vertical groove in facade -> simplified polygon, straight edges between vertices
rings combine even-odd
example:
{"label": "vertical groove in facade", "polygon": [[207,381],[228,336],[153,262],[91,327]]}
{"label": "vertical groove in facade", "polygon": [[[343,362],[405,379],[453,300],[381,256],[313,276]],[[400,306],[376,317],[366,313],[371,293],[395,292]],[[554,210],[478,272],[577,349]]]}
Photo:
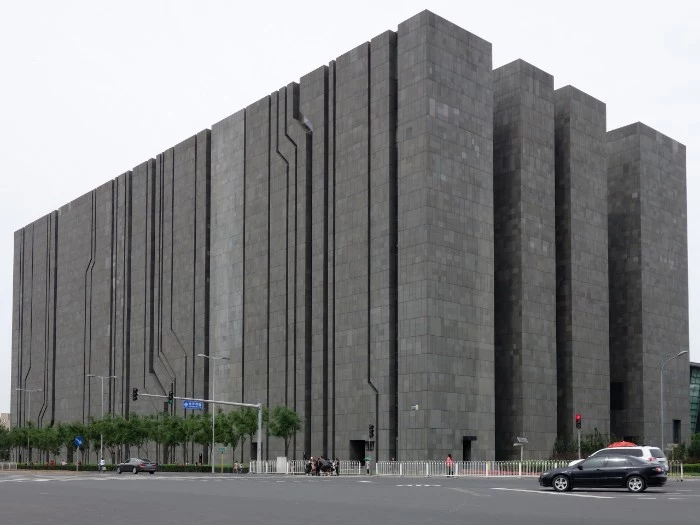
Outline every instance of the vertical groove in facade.
{"label": "vertical groove in facade", "polygon": [[[210,347],[211,291],[211,192],[211,176],[212,140],[210,130],[206,130],[205,167],[205,239],[204,262],[205,267],[204,278],[204,341],[201,347],[205,355],[210,355]],[[197,347],[196,336],[193,340],[192,365],[192,384],[191,391],[196,397],[195,384],[195,378]],[[204,386],[200,395],[205,396],[207,391]]]}
{"label": "vertical groove in facade", "polygon": [[372,422],[376,433],[373,437],[376,444],[374,454],[378,456],[379,448],[379,437],[383,437],[379,425],[379,393],[373,381],[372,372],[372,333],[371,329],[372,319],[372,207],[372,130],[372,46],[370,42],[367,46],[367,184],[367,201],[366,205],[367,221],[367,339],[367,382],[374,396],[373,414],[368,414],[368,420]]}
{"label": "vertical groove in facade", "polygon": [[398,422],[398,279],[398,188],[397,169],[398,157],[397,144],[398,94],[397,49],[396,34],[392,32],[392,37],[389,49],[389,97],[389,221],[389,287],[390,293],[389,308],[389,373],[390,377],[389,392],[389,407],[388,458],[397,458],[399,433]]}
{"label": "vertical groove in facade", "polygon": [[131,329],[132,287],[131,275],[132,263],[132,238],[133,234],[132,223],[132,196],[133,192],[132,179],[132,172],[128,172],[125,176],[125,182],[126,196],[124,209],[125,215],[124,263],[125,273],[124,286],[125,290],[124,309],[124,353],[125,357],[124,361],[125,365],[122,371],[123,382],[122,395],[124,400],[123,411],[124,418],[128,418],[130,414],[130,405],[131,397],[130,393],[131,377]]}
{"label": "vertical groove in facade", "polygon": [[[271,273],[270,269],[271,259],[271,244],[270,240],[271,232],[271,190],[272,178],[271,174],[272,170],[271,165],[271,142],[272,132],[271,127],[273,122],[272,115],[272,96],[267,96],[267,113],[268,117],[267,132],[267,193],[266,197],[267,205],[267,244],[266,248],[267,264],[267,273],[266,278],[267,282],[266,293],[266,321],[265,325],[266,329],[266,376],[265,399],[265,407],[270,408],[270,375],[271,371],[270,366],[270,309],[271,305],[270,300]],[[269,448],[269,432],[266,431],[264,451]]]}
{"label": "vertical groove in facade", "polygon": [[329,173],[329,79],[328,68],[324,68],[323,81],[323,149],[324,153],[323,158],[323,260],[322,275],[323,287],[322,344],[323,348],[322,379],[322,411],[323,415],[322,426],[323,455],[328,458],[329,444],[329,383],[328,379],[329,371],[329,343],[328,339],[329,329],[329,317],[328,312],[329,304],[328,263],[329,259],[328,255],[329,243],[328,237],[329,209],[329,193],[328,189]]}
{"label": "vertical groove in facade", "polygon": [[246,228],[247,171],[248,119],[248,110],[246,109],[243,114],[243,157],[242,184],[243,188],[242,197],[242,238],[241,243],[242,265],[242,272],[241,323],[241,402],[245,402],[245,365],[246,335],[244,322],[246,315],[246,240],[245,236]]}
{"label": "vertical groove in facade", "polygon": [[336,82],[336,62],[332,61],[330,67],[332,78],[332,172],[332,187],[329,205],[329,212],[331,216],[330,251],[331,249],[330,262],[332,283],[331,288],[332,297],[330,301],[331,312],[329,318],[333,327],[329,327],[331,334],[330,346],[331,350],[331,375],[332,381],[331,394],[332,398],[331,409],[331,454],[335,459],[336,456],[336,362],[335,328],[336,324],[336,249],[336,177],[337,162],[336,147],[336,102],[337,91]]}
{"label": "vertical groove in facade", "polygon": [[[114,375],[114,370],[115,364],[114,360],[115,344],[114,340],[115,334],[115,250],[115,237],[116,219],[115,221],[116,208],[115,201],[118,197],[118,186],[114,180],[109,182],[110,192],[110,212],[109,229],[110,233],[109,282],[109,314],[108,347],[109,358],[108,365],[108,376]],[[108,413],[113,410],[113,381],[108,378],[107,385],[107,401]],[[104,371],[98,371],[99,374],[104,374]]]}
{"label": "vertical groove in facade", "polygon": [[[35,224],[32,225],[31,242],[30,282],[29,295],[30,299],[29,310],[29,326],[28,365],[24,377],[24,384],[26,388],[28,378],[32,368],[33,319],[34,297],[34,266],[35,236]],[[28,422],[34,424],[32,413],[28,413],[27,418]],[[32,410],[30,406],[28,410]]]}
{"label": "vertical groove in facade", "polygon": [[51,373],[51,426],[53,426],[56,420],[56,367],[57,345],[57,287],[58,281],[57,277],[58,257],[59,245],[58,240],[59,217],[57,212],[53,212],[52,215],[54,219],[53,224],[53,242],[54,246],[53,257],[53,270],[52,274],[53,292],[52,311],[53,309],[53,321],[51,339],[51,345],[52,353],[51,364],[52,368]]}
{"label": "vertical groove in facade", "polygon": [[21,380],[21,373],[23,362],[23,310],[24,282],[24,246],[25,228],[23,228],[15,234],[15,243],[14,250],[15,256],[13,288],[15,298],[13,310],[15,323],[13,333],[14,338],[13,351],[13,368],[17,366],[12,375],[14,388],[11,391],[11,396],[14,396],[15,416],[15,421],[17,425],[26,424],[24,418],[22,401],[23,397],[21,392],[17,391],[16,388],[21,388],[23,384]]}

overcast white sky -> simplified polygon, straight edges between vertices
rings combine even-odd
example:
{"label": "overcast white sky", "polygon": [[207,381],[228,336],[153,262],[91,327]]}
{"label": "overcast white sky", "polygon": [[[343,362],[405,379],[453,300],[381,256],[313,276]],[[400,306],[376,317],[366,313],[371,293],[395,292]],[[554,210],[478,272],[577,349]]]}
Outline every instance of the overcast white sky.
{"label": "overcast white sky", "polygon": [[639,120],[687,145],[691,360],[698,361],[700,281],[696,267],[700,246],[700,185],[696,176],[700,161],[700,39],[697,28],[700,12],[698,2],[637,2],[439,1],[386,2],[358,0],[302,2],[170,1],[47,1],[3,2],[0,18],[0,366],[0,413],[10,410],[13,232],[21,227],[146,160],[382,32],[426,8],[493,43],[493,67],[521,58],[554,75],[555,87],[571,84],[607,103],[608,130]]}

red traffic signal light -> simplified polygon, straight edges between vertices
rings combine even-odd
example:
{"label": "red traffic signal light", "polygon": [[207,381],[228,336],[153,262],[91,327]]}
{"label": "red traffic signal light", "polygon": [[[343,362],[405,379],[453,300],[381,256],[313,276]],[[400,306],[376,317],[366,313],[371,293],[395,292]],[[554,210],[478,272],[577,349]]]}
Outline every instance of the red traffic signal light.
{"label": "red traffic signal light", "polygon": [[577,429],[581,429],[582,415],[577,413],[575,416],[576,427]]}

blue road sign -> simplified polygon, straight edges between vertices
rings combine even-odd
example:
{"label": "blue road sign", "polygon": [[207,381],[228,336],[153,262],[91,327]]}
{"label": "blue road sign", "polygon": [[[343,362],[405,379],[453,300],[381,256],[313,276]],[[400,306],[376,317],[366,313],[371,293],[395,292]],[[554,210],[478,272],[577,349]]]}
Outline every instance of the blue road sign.
{"label": "blue road sign", "polygon": [[77,436],[74,440],[74,444],[77,448],[78,447],[82,446],[84,442],[84,438],[81,436]]}
{"label": "blue road sign", "polygon": [[183,400],[183,409],[188,410],[203,410],[203,406],[205,404],[201,401],[187,400]]}

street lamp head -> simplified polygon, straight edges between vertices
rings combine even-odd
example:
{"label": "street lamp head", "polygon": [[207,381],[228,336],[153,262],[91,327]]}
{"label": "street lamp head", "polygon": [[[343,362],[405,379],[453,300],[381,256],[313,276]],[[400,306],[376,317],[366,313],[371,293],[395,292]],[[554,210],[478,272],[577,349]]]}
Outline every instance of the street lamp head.
{"label": "street lamp head", "polygon": [[213,360],[229,360],[229,357],[225,356],[218,356],[208,355],[200,353],[201,354],[197,354],[197,357],[201,357]]}
{"label": "street lamp head", "polygon": [[686,350],[679,352],[676,357],[679,357],[683,355],[688,354],[688,351]]}
{"label": "street lamp head", "polygon": [[96,377],[96,375],[92,374],[86,374],[86,377]]}

